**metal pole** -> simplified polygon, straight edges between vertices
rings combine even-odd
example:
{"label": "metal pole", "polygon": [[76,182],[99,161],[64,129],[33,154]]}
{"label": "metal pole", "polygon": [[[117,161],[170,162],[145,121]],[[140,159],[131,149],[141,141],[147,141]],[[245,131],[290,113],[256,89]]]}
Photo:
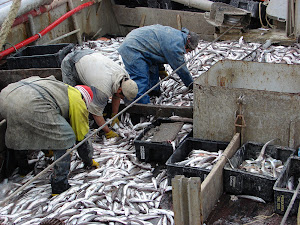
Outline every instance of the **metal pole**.
{"label": "metal pole", "polygon": [[76,29],[76,30],[70,32],[56,38],[46,43],[45,44],[45,45],[50,44],[58,40],[62,39],[75,33],[80,32],[80,29]]}
{"label": "metal pole", "polygon": [[298,179],[298,184],[296,190],[295,190],[291,200],[287,209],[281,222],[280,225],[284,225],[291,209],[292,209],[292,207],[297,196],[300,188],[300,179]]}
{"label": "metal pole", "polygon": [[244,60],[245,59],[257,50],[263,46],[264,49],[266,49],[271,46],[272,43],[271,40],[268,39],[263,45],[263,43],[261,44],[256,48],[249,53],[240,60]]}

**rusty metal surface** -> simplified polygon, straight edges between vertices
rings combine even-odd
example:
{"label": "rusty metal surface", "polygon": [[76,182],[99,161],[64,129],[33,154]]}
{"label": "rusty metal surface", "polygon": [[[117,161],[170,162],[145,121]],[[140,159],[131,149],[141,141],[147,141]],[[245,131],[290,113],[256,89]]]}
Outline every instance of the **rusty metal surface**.
{"label": "rusty metal surface", "polygon": [[[238,109],[237,100],[243,94],[246,103],[243,107],[243,113],[246,124],[243,142],[254,141],[264,143],[271,139],[276,138],[280,138],[280,144],[284,146],[294,147],[300,144],[298,127],[295,127],[293,133],[290,127],[292,121],[299,121],[298,117],[300,108],[300,96],[298,95],[300,84],[299,65],[275,64],[235,61],[220,61],[204,74],[199,77],[195,82],[194,89],[194,137],[213,140],[224,141],[229,141],[234,131],[234,124],[236,113]],[[293,146],[289,145],[294,142]]]}
{"label": "rusty metal surface", "polygon": [[215,86],[238,89],[237,88],[245,89],[260,90],[280,92],[291,93],[299,93],[300,91],[299,65],[279,64],[264,63],[258,62],[241,61],[229,60],[221,60],[213,66],[204,74],[197,79],[196,83],[202,86]]}
{"label": "rusty metal surface", "polygon": [[120,5],[113,5],[113,9],[119,24],[122,25],[126,33],[130,32],[134,28],[140,27],[139,26],[144,14],[145,16],[145,21],[144,26],[155,24],[159,23],[159,24],[171,26],[172,27],[178,29],[177,16],[179,15],[181,19],[181,23],[182,27],[185,27],[194,32],[198,33],[202,39],[207,40],[213,40],[213,35],[215,30],[214,26],[210,25],[204,18],[204,13],[194,12],[181,11],[177,10],[171,10],[152,8],[140,7],[130,8]]}
{"label": "rusty metal surface", "polygon": [[[107,0],[103,0],[102,2],[94,4],[76,13],[75,15],[79,25],[80,31],[83,41],[85,41],[87,37],[91,37],[101,28],[103,29],[99,32],[99,36],[102,36],[106,34],[121,35],[126,35],[126,33],[122,33],[115,17],[114,13],[112,9],[111,1]],[[35,16],[33,20],[37,33],[44,29],[56,20],[62,16],[70,10],[66,2],[64,1],[59,2],[55,1],[55,4],[47,7],[48,12]],[[70,17],[57,26],[41,38],[37,40],[34,44],[41,44],[49,42],[49,41],[65,34],[74,30],[74,25],[71,17]],[[6,41],[12,45],[15,45],[28,38],[34,35],[30,33],[29,23],[26,22],[13,27],[8,37]],[[56,43],[76,43],[76,35],[71,35]],[[88,0],[73,0],[74,8],[84,3],[88,2]]]}

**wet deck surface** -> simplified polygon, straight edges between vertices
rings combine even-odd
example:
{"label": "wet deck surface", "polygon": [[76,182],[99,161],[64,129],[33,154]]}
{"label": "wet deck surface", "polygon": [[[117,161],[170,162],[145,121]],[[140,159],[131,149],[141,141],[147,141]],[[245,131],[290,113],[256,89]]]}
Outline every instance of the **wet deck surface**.
{"label": "wet deck surface", "polygon": [[[280,225],[281,222],[284,215],[280,215],[275,212],[275,202],[259,203],[255,201],[246,199],[239,198],[238,200],[232,201],[231,195],[224,193],[220,198],[214,209],[209,216],[205,222],[206,225],[241,225],[239,224],[248,225]],[[164,209],[169,209],[173,210],[172,201],[172,192],[170,191],[163,195],[161,202],[160,207]],[[289,215],[286,221],[285,225],[297,225],[297,215]],[[163,168],[166,166],[157,166],[154,174],[159,172]]]}
{"label": "wet deck surface", "polygon": [[[231,196],[227,194],[223,194],[219,200],[215,208],[207,219],[206,224],[221,225],[249,224],[262,225],[262,224],[267,225],[267,224],[274,225],[280,224],[282,220],[283,216],[278,214],[274,213],[274,202],[265,203],[258,203],[254,201],[246,199],[239,199],[236,201],[231,201]],[[297,215],[291,215],[286,219],[286,224],[291,225],[297,225]]]}
{"label": "wet deck surface", "polygon": [[[219,200],[219,201],[205,222],[206,225],[241,225],[239,224],[248,225],[280,225],[282,220],[283,216],[276,213],[274,213],[274,202],[265,203],[258,203],[254,201],[246,199],[240,199],[236,201],[231,201],[231,196],[227,194],[223,194]],[[160,206],[163,208],[172,209],[172,195],[170,191],[164,195]],[[290,215],[287,219],[285,225],[297,225],[297,215]]]}

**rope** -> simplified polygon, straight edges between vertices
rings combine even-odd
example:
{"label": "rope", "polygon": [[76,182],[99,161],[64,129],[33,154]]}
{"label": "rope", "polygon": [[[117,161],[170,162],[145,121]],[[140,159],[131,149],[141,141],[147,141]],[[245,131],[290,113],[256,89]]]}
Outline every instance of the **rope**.
{"label": "rope", "polygon": [[262,17],[261,6],[262,3],[260,1],[259,6],[259,17],[262,28],[266,28],[268,27],[264,25],[262,21]]}
{"label": "rope", "polygon": [[221,156],[225,157],[225,158],[229,163],[232,169],[234,169],[235,168],[228,157],[227,156],[227,155],[222,154]]}
{"label": "rope", "polygon": [[273,30],[274,26],[269,22],[268,17],[266,12],[265,17],[265,19],[270,28],[272,28]]}
{"label": "rope", "polygon": [[13,45],[10,43],[6,43],[3,45],[3,49],[5,49],[5,46],[8,45],[12,46],[15,50],[16,52],[17,50],[17,48]]}
{"label": "rope", "polygon": [[122,110],[97,129],[96,129],[82,140],[82,141],[77,144],[72,148],[67,150],[66,153],[59,158],[29,181],[15,191],[1,202],[0,201],[0,205],[4,205],[7,201],[11,200],[17,194],[22,191],[30,184],[46,173],[49,170],[54,167],[55,163],[56,164],[69,154],[79,147],[90,138],[100,131],[103,128],[108,124],[112,122],[113,120],[126,111],[147,94],[154,89],[164,81],[168,79],[173,75],[180,69],[202,52],[208,47],[214,43],[218,40],[224,35],[237,25],[239,24],[237,23],[228,28],[225,32],[218,37],[212,42],[206,45],[201,51],[184,63],[179,67],[176,69],[168,76],[163,79],[155,85],[142,95],[135,100]]}
{"label": "rope", "polygon": [[11,28],[16,17],[16,16],[21,4],[21,0],[13,0],[12,5],[11,5],[8,17],[6,17],[6,18],[2,25],[0,33],[0,46],[2,47],[5,42],[7,37],[11,30]]}

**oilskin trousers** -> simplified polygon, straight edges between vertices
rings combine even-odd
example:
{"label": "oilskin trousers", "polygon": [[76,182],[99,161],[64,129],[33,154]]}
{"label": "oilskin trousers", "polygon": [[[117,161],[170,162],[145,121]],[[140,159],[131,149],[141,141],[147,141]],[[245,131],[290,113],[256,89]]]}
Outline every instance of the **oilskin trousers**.
{"label": "oilskin trousers", "polygon": [[[54,167],[54,171],[51,180],[52,194],[59,194],[69,189],[70,187],[69,183],[68,182],[68,176],[70,169],[70,167],[71,157],[69,153],[68,155],[63,158],[63,159],[56,163]],[[85,141],[82,145],[78,147],[77,151],[80,157],[84,163],[85,167],[91,166],[92,165],[92,161],[93,149],[90,140]],[[66,150],[53,150],[55,162],[59,158],[66,153]]]}
{"label": "oilskin trousers", "polygon": [[[158,65],[149,65],[143,57],[141,57],[137,59],[136,58],[135,65],[132,66],[128,64],[124,61],[124,64],[126,68],[130,75],[130,78],[136,82],[138,87],[138,93],[135,99],[136,99],[142,95],[159,82],[159,69]],[[143,104],[147,104],[150,103],[150,99],[149,95],[145,95],[144,97],[140,99],[137,103]],[[160,90],[160,86],[158,85],[154,90],[158,91]]]}

